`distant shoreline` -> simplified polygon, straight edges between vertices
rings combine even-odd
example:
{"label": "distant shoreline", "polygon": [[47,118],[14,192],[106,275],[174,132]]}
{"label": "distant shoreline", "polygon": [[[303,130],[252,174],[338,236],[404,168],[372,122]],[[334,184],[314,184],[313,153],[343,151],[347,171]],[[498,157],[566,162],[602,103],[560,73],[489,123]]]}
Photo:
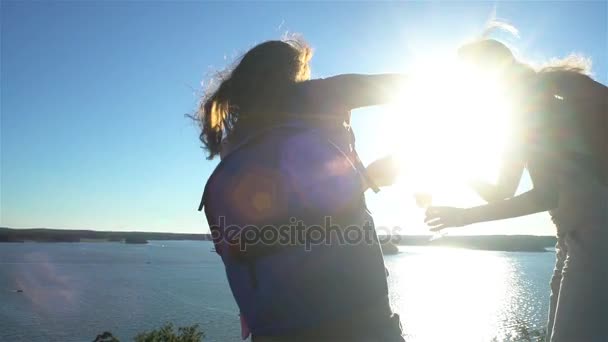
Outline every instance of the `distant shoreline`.
{"label": "distant shoreline", "polygon": [[553,248],[558,240],[552,236],[514,235],[479,235],[475,236],[446,236],[431,242],[428,236],[402,236],[392,237],[391,241],[393,244],[407,246],[437,246],[463,248],[476,250],[497,251],[528,252],[548,252],[547,248]]}
{"label": "distant shoreline", "polygon": [[[2,227],[0,231],[0,243],[22,243],[26,242],[71,243],[87,242],[98,243],[116,242],[130,244],[144,244],[154,240],[177,241],[187,240],[192,241],[211,241],[211,234],[158,233],[154,232],[128,232],[81,230],[55,229],[36,228],[32,229],[15,229]],[[546,252],[548,248],[554,247],[557,238],[550,236],[516,235],[490,235],[468,236],[448,236],[432,241],[428,235],[401,235],[390,237],[390,244],[402,246],[434,246],[453,247],[477,250],[525,252]],[[379,237],[385,243],[389,242],[386,236]]]}
{"label": "distant shoreline", "polygon": [[82,230],[56,229],[35,228],[31,229],[15,229],[2,227],[0,230],[0,243],[4,242],[11,243],[34,242],[47,242],[54,243],[61,242],[65,243],[92,242],[98,243],[113,242],[120,242],[130,244],[144,244],[151,240],[184,240],[207,241],[211,240],[211,234],[190,234],[168,233],[144,232],[128,232],[106,231]]}

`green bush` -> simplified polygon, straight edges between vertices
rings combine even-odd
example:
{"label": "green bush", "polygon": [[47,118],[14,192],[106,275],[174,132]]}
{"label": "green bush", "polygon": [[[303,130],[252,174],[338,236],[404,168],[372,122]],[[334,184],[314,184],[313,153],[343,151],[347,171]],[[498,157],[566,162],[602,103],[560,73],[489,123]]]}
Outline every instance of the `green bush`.
{"label": "green bush", "polygon": [[[134,339],[135,342],[201,342],[205,336],[203,332],[199,330],[199,325],[197,324],[191,326],[179,327],[176,332],[172,323],[166,323],[165,325],[158,329],[143,332],[138,334]],[[105,332],[97,336],[93,342],[121,342],[109,332]]]}
{"label": "green bush", "polygon": [[106,331],[101,334],[97,335],[93,342],[120,342],[117,338],[112,335],[112,333]]}
{"label": "green bush", "polygon": [[[203,331],[200,330],[198,324],[184,327],[178,327],[176,332],[172,323],[165,323],[161,328],[140,333],[134,338],[134,342],[202,342],[205,336]],[[493,338],[490,342],[538,342],[545,341],[546,334],[544,329],[536,329],[532,328],[522,320],[515,320],[512,331],[503,336]],[[121,342],[115,337],[108,331],[96,336],[96,339],[92,342]]]}
{"label": "green bush", "polygon": [[159,329],[141,333],[135,337],[135,342],[201,342],[204,337],[204,333],[199,330],[199,325],[197,324],[190,326],[178,328],[177,332],[174,331],[174,327],[172,323],[167,323]]}

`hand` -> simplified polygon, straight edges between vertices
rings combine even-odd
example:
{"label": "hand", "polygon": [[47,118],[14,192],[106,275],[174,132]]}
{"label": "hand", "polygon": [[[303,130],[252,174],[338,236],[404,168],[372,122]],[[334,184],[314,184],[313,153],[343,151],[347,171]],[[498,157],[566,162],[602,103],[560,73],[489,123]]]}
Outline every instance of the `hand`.
{"label": "hand", "polygon": [[460,227],[468,224],[465,219],[465,209],[450,207],[429,207],[426,212],[425,222],[429,226],[431,231],[439,231],[446,228],[455,227]]}
{"label": "hand", "polygon": [[389,156],[376,160],[367,166],[366,170],[368,174],[371,179],[378,187],[389,186],[394,184],[396,180],[399,173],[399,168],[396,162],[392,156]]}

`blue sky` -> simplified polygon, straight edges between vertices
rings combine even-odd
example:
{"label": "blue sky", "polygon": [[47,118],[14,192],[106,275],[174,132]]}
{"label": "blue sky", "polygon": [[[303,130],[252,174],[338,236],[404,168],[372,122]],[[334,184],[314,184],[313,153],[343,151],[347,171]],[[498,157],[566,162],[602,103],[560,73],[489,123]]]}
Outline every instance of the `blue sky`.
{"label": "blue sky", "polygon": [[[206,161],[199,145],[195,126],[183,116],[196,108],[202,80],[256,43],[292,32],[301,33],[316,50],[312,65],[314,78],[343,73],[405,72],[421,52],[436,49],[451,50],[478,34],[493,11],[519,28],[521,37],[510,42],[528,59],[539,61],[577,51],[593,58],[596,79],[606,83],[608,70],[607,2],[477,2],[415,3],[337,2],[291,3],[284,2],[230,3],[131,1],[19,2],[1,1],[1,226],[190,232],[207,232],[206,222],[196,208],[206,179],[217,163]],[[404,233],[425,233],[417,215],[402,216],[401,206],[411,206],[410,195],[389,191],[380,195],[369,195],[371,209],[383,225],[404,224]],[[381,130],[366,131],[381,109],[368,109],[352,112],[362,158],[369,162],[380,153]],[[551,234],[553,229],[545,213],[531,217],[479,226],[470,232]]]}

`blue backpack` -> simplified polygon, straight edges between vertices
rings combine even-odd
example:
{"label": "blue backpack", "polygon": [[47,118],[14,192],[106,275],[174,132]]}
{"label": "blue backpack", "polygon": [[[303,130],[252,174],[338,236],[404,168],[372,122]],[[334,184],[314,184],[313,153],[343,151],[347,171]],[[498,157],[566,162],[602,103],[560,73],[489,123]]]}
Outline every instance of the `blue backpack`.
{"label": "blue backpack", "polygon": [[[354,139],[349,129],[339,125],[327,125],[319,128],[306,122],[293,122],[261,131],[247,138],[219,163],[207,182],[199,210],[203,208],[213,237],[216,252],[221,256],[233,295],[253,335],[264,336],[288,335],[321,326],[326,323],[341,319],[370,307],[384,307],[390,317],[386,276],[382,254],[371,216],[367,210],[361,188],[360,164],[352,146]],[[298,222],[311,237],[316,233],[315,244],[306,239],[299,241],[290,235],[297,231]],[[321,243],[318,235],[328,231],[336,233],[331,240],[327,234]],[[336,236],[350,229],[350,236]],[[367,237],[358,240],[356,234]]]}

